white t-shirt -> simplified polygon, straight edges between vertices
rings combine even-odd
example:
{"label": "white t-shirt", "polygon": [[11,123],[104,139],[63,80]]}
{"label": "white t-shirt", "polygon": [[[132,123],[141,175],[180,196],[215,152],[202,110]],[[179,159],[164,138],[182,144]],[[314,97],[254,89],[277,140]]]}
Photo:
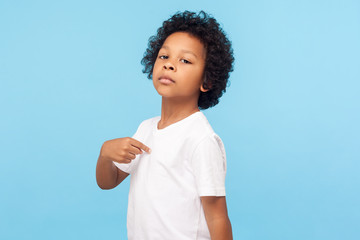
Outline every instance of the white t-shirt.
{"label": "white t-shirt", "polygon": [[161,117],[156,117],[143,121],[133,137],[151,148],[151,154],[144,153],[139,155],[129,164],[121,164],[114,162],[117,167],[131,175],[130,184],[127,219],[128,240],[160,240],[164,239],[189,240],[198,240],[211,239],[199,196],[225,196],[226,155],[222,141],[214,132],[206,118],[202,112],[197,112],[160,130],[156,127]]}

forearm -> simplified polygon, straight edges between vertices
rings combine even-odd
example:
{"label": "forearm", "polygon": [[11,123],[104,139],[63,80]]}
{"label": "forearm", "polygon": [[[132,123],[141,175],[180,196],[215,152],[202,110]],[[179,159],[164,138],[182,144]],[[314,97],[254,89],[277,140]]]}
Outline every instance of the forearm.
{"label": "forearm", "polygon": [[96,178],[98,186],[102,189],[111,189],[115,187],[117,182],[117,168],[112,161],[104,159],[100,154],[97,164],[96,169]]}
{"label": "forearm", "polygon": [[213,219],[207,223],[208,225],[211,237],[211,240],[232,240],[233,238],[232,233],[232,229],[230,221],[228,217],[224,217],[222,218]]}

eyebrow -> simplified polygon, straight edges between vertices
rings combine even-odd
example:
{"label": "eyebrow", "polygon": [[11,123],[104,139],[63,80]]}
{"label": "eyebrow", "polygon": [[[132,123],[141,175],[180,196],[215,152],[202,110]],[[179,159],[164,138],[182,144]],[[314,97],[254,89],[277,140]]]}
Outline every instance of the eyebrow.
{"label": "eyebrow", "polygon": [[[191,51],[185,49],[181,49],[181,52],[188,53],[194,55],[195,58],[198,58],[196,54]],[[160,48],[161,50],[161,48],[168,49],[169,49],[169,47],[165,45]]]}

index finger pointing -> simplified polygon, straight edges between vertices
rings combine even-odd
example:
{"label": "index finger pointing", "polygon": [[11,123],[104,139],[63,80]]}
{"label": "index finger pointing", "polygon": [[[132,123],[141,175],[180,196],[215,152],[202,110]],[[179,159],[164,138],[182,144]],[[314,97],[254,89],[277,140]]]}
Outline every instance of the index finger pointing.
{"label": "index finger pointing", "polygon": [[148,153],[151,153],[151,149],[144,144],[139,141],[135,140],[137,139],[132,139],[131,145],[138,148],[143,150]]}

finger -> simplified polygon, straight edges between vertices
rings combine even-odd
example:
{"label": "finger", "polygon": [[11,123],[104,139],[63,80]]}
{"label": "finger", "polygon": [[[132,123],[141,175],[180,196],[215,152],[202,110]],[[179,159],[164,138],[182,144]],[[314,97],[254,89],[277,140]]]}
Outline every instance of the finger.
{"label": "finger", "polygon": [[126,157],[128,159],[132,160],[136,158],[136,155],[132,153],[129,152]]}
{"label": "finger", "polygon": [[136,140],[137,139],[132,139],[131,144],[133,146],[143,150],[148,153],[151,153],[151,149],[142,143]]}
{"label": "finger", "polygon": [[136,158],[136,155],[128,152],[129,153],[123,154],[118,154],[119,157],[123,159],[131,161]]}
{"label": "finger", "polygon": [[138,154],[142,154],[143,152],[141,149],[132,145],[131,145],[129,149],[129,152],[136,155]]}
{"label": "finger", "polygon": [[121,164],[127,163],[131,163],[132,160],[128,159],[125,159],[120,162],[119,160],[114,161],[116,160],[113,161]]}

